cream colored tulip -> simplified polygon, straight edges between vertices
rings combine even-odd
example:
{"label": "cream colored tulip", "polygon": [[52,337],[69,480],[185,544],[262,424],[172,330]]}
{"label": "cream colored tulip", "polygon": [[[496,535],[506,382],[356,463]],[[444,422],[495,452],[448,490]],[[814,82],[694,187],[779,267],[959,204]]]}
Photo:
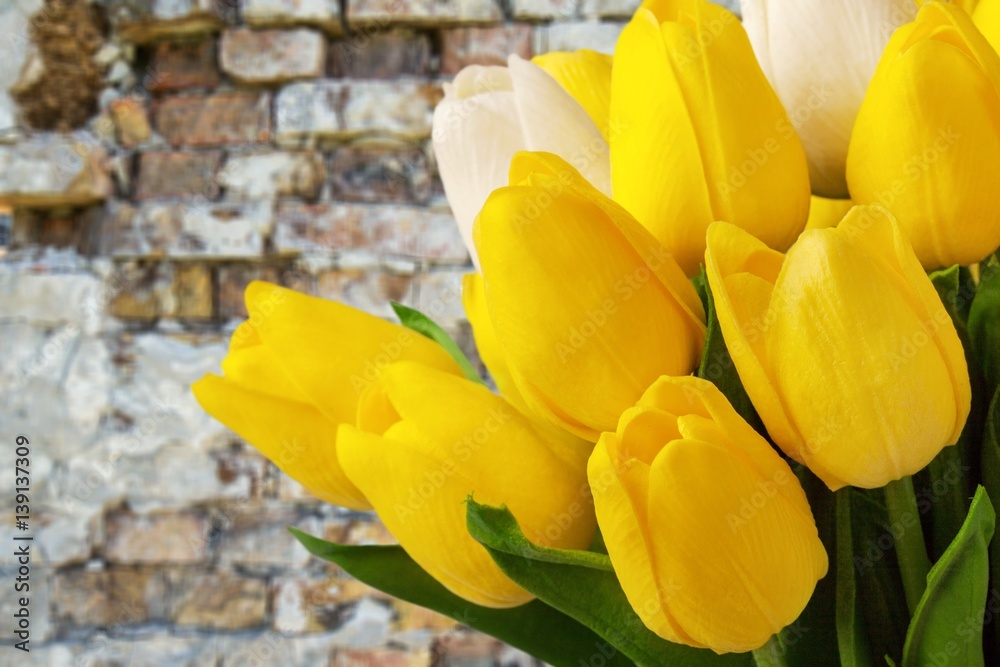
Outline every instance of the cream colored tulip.
{"label": "cream colored tulip", "polygon": [[479,259],[471,239],[474,220],[493,189],[507,185],[510,162],[516,152],[523,150],[551,152],[573,164],[590,183],[606,194],[610,194],[610,162],[607,142],[588,112],[555,78],[538,65],[512,55],[507,67],[474,65],[464,68],[450,84],[444,86],[445,96],[435,109],[433,121],[433,144],[446,195],[476,266]]}
{"label": "cream colored tulip", "polygon": [[823,0],[742,0],[744,24],[761,67],[787,111],[800,137],[809,162],[809,173],[813,192],[825,197],[844,198],[848,195],[845,173],[847,152],[855,119],[882,53],[894,30],[915,17],[917,5],[913,0],[846,0],[834,3]]}

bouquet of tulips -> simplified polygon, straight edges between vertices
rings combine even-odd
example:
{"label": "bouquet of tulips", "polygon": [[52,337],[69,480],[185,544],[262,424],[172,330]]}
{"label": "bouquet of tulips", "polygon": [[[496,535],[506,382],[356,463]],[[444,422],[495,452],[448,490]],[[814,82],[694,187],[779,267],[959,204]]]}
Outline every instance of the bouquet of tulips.
{"label": "bouquet of tulips", "polygon": [[463,301],[489,385],[440,326],[416,311],[394,303],[400,324],[270,284],[252,283],[245,292],[249,319],[236,330],[220,376],[208,375],[193,387],[199,402],[319,498],[346,508],[375,511],[400,545],[347,547],[292,531],[311,552],[387,593],[446,614],[557,666],[658,665],[1000,665],[1000,547],[993,505],[1000,495],[1000,98],[1000,0],[943,3],[906,0],[743,0],[744,21],[706,0],[646,0],[625,27],[612,57],[586,51],[510,59],[507,67],[468,67],[447,86],[434,117],[434,145],[445,189],[475,265],[463,284]]}

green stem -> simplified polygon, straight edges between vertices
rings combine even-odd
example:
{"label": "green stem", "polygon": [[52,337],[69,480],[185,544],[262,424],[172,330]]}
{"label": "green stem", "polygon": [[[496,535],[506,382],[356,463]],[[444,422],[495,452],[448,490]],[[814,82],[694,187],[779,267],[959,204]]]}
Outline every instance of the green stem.
{"label": "green stem", "polygon": [[768,643],[752,652],[756,667],[787,667],[788,664],[785,658],[786,652],[784,647],[781,643],[779,635],[777,634],[769,639]]}
{"label": "green stem", "polygon": [[926,579],[931,566],[928,556],[920,521],[920,515],[913,488],[912,479],[908,476],[884,486],[884,491],[891,531],[894,536],[897,560],[899,565],[907,604],[911,617],[914,613],[926,587]]}

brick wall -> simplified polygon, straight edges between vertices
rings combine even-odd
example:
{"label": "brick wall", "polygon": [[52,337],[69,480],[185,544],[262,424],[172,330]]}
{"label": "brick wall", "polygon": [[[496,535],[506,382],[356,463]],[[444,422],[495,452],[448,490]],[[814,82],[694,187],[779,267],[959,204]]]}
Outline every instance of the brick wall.
{"label": "brick wall", "polygon": [[[391,539],[370,515],[347,512],[316,502],[239,439],[202,413],[189,394],[189,382],[216,368],[243,310],[243,286],[260,277],[389,317],[390,298],[429,312],[471,348],[457,290],[470,263],[445,202],[429,142],[431,113],[444,81],[468,63],[504,63],[506,55],[586,48],[610,51],[635,0],[13,0],[0,3],[0,213],[12,211],[12,226],[0,250],[0,452],[0,510],[13,514],[12,434],[26,433],[32,440],[32,649],[17,665],[529,665],[526,657],[428,612],[387,598],[308,556],[284,531],[289,524],[340,542],[372,543]],[[6,637],[14,603],[12,562],[4,546],[0,574],[0,631]],[[12,526],[0,519],[0,544],[11,544]]]}

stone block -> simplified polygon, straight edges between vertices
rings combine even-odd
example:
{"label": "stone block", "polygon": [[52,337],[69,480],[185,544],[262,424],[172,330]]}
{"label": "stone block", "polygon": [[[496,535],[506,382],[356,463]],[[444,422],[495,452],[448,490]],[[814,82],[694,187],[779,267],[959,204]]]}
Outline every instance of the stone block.
{"label": "stone block", "polygon": [[242,16],[249,25],[256,27],[289,26],[302,25],[319,27],[333,36],[342,33],[340,6],[339,0],[242,0]]}
{"label": "stone block", "polygon": [[227,200],[270,199],[281,197],[297,197],[305,199],[318,199],[325,177],[325,170],[322,157],[319,153],[308,151],[298,151],[278,152],[266,151],[257,153],[231,155],[219,175],[219,182],[225,189],[225,195]]}
{"label": "stone block", "polygon": [[140,200],[162,199],[186,197],[199,197],[209,200],[216,199],[220,191],[216,177],[222,162],[222,151],[177,152],[149,151],[140,154],[138,160],[138,176],[136,184],[136,198]]}
{"label": "stone block", "polygon": [[230,572],[216,571],[212,572],[178,572],[172,577],[173,599],[171,605],[171,619],[178,627],[220,630],[243,630],[263,626],[267,613],[267,588],[265,580],[243,576]]}
{"label": "stone block", "polygon": [[228,92],[209,95],[189,95],[157,101],[154,106],[156,128],[172,146],[209,147],[227,145],[254,145],[270,141],[270,95],[249,92]]}
{"label": "stone block", "polygon": [[503,20],[503,12],[499,3],[494,0],[353,0],[348,7],[348,22],[352,25],[368,25],[375,24],[383,27],[395,24],[405,25],[434,26],[469,23],[495,23]]}
{"label": "stone block", "polygon": [[223,25],[223,17],[219,10],[224,6],[214,0],[103,0],[108,17],[118,36],[125,41],[140,43],[148,43],[166,39],[186,38],[196,35],[218,31]]}
{"label": "stone block", "polygon": [[216,42],[212,38],[196,41],[166,41],[158,43],[155,48],[151,64],[152,71],[148,77],[146,86],[151,92],[158,93],[196,89],[212,89],[220,84],[220,76],[216,56]]}
{"label": "stone block", "polygon": [[158,563],[193,564],[205,562],[209,558],[208,545],[202,540],[196,539],[208,530],[207,520],[203,514],[192,511],[139,514],[119,510],[108,515],[106,519],[107,540],[104,552],[105,559],[109,562],[127,564],[147,564]]}
{"label": "stone block", "polygon": [[302,28],[286,30],[254,30],[241,28],[225,31],[220,42],[220,61],[222,70],[239,83],[254,85],[274,85],[297,79],[319,78],[323,76],[326,62],[326,36],[314,30]]}
{"label": "stone block", "polygon": [[151,138],[152,132],[148,114],[143,103],[135,98],[128,97],[115,100],[110,103],[108,109],[111,118],[114,125],[118,142],[126,148],[134,148],[146,142]]}
{"label": "stone block", "polygon": [[485,27],[462,27],[444,30],[442,34],[442,46],[441,69],[443,75],[456,75],[462,68],[472,65],[506,65],[509,54],[515,54],[529,60],[532,56],[533,29],[531,25],[522,23]]}
{"label": "stone block", "polygon": [[333,198],[339,201],[377,203],[428,203],[434,191],[434,179],[431,161],[422,145],[402,142],[397,145],[348,145],[337,148],[332,155],[330,162],[331,189]]}
{"label": "stone block", "polygon": [[428,34],[407,29],[380,29],[376,26],[363,26],[354,33],[331,45],[329,52],[329,75],[339,78],[372,79],[394,79],[407,76],[426,77],[432,74],[432,46]]}
{"label": "stone block", "polygon": [[111,195],[112,184],[108,174],[108,161],[106,152],[95,137],[85,132],[70,134],[37,134],[12,144],[0,145],[0,205],[22,206],[39,208],[92,205],[100,202]]}

